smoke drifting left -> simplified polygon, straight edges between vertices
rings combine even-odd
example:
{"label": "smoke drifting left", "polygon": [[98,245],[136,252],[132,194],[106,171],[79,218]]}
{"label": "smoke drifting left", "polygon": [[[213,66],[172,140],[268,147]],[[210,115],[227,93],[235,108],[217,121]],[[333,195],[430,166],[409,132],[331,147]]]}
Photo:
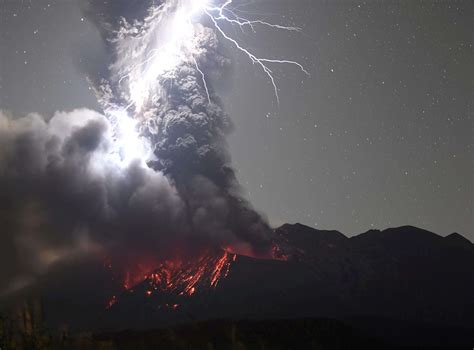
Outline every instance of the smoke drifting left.
{"label": "smoke drifting left", "polygon": [[[178,257],[202,259],[202,253],[221,249],[259,256],[271,256],[271,241],[272,231],[267,223],[243,197],[230,162],[225,136],[232,130],[232,124],[215,93],[203,78],[204,74],[220,74],[228,61],[218,53],[218,41],[214,30],[192,22],[194,56],[182,59],[170,69],[165,70],[156,77],[150,74],[151,67],[140,68],[138,73],[128,68],[141,60],[145,62],[156,47],[156,41],[164,30],[169,33],[169,17],[187,1],[169,1],[158,4],[126,1],[90,1],[86,7],[102,33],[110,54],[101,75],[90,75],[103,109],[101,113],[86,109],[57,113],[50,118],[33,114],[18,119],[5,113],[0,114],[0,253],[9,264],[0,266],[0,280],[5,281],[0,291],[0,295],[8,295],[33,284],[38,276],[47,276],[49,271],[71,268],[76,262],[91,264],[109,264],[122,281],[130,272],[143,276],[150,273],[162,261]],[[137,97],[137,80],[154,78],[147,82],[147,94]],[[133,17],[123,18],[132,7]]]}
{"label": "smoke drifting left", "polygon": [[175,189],[163,174],[133,163],[125,168],[119,168],[109,156],[110,148],[113,143],[110,124],[104,116],[90,110],[79,110],[68,113],[58,113],[47,122],[39,116],[33,115],[17,119],[1,116],[0,184],[2,201],[1,219],[3,228],[1,254],[9,257],[10,264],[2,266],[2,281],[26,281],[36,274],[45,272],[50,265],[82,254],[99,253],[103,250],[120,253],[125,261],[128,252],[154,250],[158,253],[164,239],[185,231],[179,226],[184,206]]}

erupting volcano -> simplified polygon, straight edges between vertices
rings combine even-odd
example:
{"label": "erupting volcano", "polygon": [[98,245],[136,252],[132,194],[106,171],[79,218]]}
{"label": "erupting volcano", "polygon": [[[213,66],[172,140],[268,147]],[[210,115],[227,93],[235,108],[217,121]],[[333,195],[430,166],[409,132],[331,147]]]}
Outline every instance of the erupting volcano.
{"label": "erupting volcano", "polygon": [[[378,1],[274,0],[0,0],[0,350],[27,349],[157,349],[254,349],[365,348],[358,341],[348,344],[340,334],[358,338],[366,326],[370,335],[424,334],[436,346],[447,333],[442,327],[454,327],[451,345],[472,343],[474,319],[474,246],[469,239],[473,215],[472,99],[469,93],[472,49],[472,1],[384,1],[382,7]],[[334,322],[354,326],[354,330],[337,326]],[[324,340],[328,332],[335,346]]]}
{"label": "erupting volcano", "polygon": [[[271,258],[275,255],[272,229],[264,216],[255,210],[244,194],[233,169],[226,138],[234,126],[213,86],[230,65],[230,60],[223,56],[220,40],[225,42],[243,55],[268,78],[279,102],[276,80],[270,66],[278,64],[289,65],[306,72],[298,62],[258,57],[226,33],[225,26],[262,28],[299,32],[298,28],[272,24],[261,20],[249,21],[233,12],[231,0],[173,0],[129,2],[124,0],[108,2],[90,0],[85,2],[85,12],[96,26],[105,44],[106,56],[100,67],[86,73],[101,108],[100,112],[81,109],[44,118],[35,114],[18,119],[0,113],[0,142],[6,154],[0,153],[0,192],[8,205],[0,214],[0,219],[8,224],[7,242],[21,246],[11,259],[19,262],[6,272],[7,286],[1,293],[12,293],[29,285],[52,269],[75,260],[94,260],[99,256],[106,256],[105,264],[127,292],[146,279],[155,281],[149,292],[164,289],[186,294],[206,283],[213,288],[228,271],[232,253]],[[175,254],[173,249],[183,243],[191,254]],[[214,252],[215,247],[224,247],[228,253]]]}
{"label": "erupting volcano", "polygon": [[[139,294],[157,300],[157,306],[169,307],[176,309],[180,304],[180,300],[185,299],[201,292],[207,293],[217,287],[219,283],[231,273],[232,266],[237,260],[239,256],[260,260],[267,260],[288,261],[290,257],[275,241],[269,253],[264,256],[253,256],[238,254],[231,248],[222,249],[205,249],[199,254],[190,254],[174,253],[170,257],[160,259],[155,256],[147,259],[140,257],[134,259],[121,268],[116,270],[110,262],[104,264],[115,280],[121,284],[120,291],[112,296],[106,304],[106,309],[110,309],[120,301],[120,295]],[[279,235],[278,239],[284,241],[283,237]],[[288,242],[284,242],[287,251]],[[299,255],[304,254],[301,249]]]}
{"label": "erupting volcano", "polygon": [[[216,288],[220,280],[227,277],[230,271],[232,263],[236,261],[238,255],[223,251],[206,252],[199,256],[194,258],[183,259],[178,257],[165,260],[159,263],[149,272],[150,268],[139,264],[138,268],[126,271],[123,283],[123,289],[122,294],[131,293],[141,293],[149,298],[157,296],[161,301],[161,306],[171,307],[174,309],[179,306],[179,300],[193,295],[203,289]],[[107,303],[108,310],[120,300],[120,296],[113,295]],[[166,303],[162,304],[165,299]]]}

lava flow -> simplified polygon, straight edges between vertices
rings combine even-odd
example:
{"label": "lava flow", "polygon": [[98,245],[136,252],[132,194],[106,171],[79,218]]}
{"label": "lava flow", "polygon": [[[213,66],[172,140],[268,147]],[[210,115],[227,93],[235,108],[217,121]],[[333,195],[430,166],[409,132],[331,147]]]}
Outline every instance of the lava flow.
{"label": "lava flow", "polygon": [[215,288],[221,279],[227,277],[230,270],[231,263],[236,256],[224,251],[221,256],[215,256],[208,254],[203,255],[195,261],[186,262],[179,260],[168,260],[163,263],[157,268],[155,272],[145,277],[150,289],[147,291],[150,295],[155,292],[172,292],[181,295],[193,295],[199,287],[211,287]]}
{"label": "lava flow", "polygon": [[[187,259],[177,258],[164,260],[154,265],[155,267],[150,273],[145,264],[139,264],[132,269],[126,271],[122,285],[123,289],[122,293],[144,293],[145,297],[162,296],[173,296],[174,300],[191,296],[196,293],[201,289],[204,290],[216,287],[222,279],[227,277],[230,271],[231,265],[236,260],[237,256],[224,250],[217,254],[208,252],[202,254],[196,258]],[[120,300],[114,294],[106,304],[108,310]],[[175,310],[180,304],[165,304],[163,305]],[[109,263],[108,267],[113,268]]]}
{"label": "lava flow", "polygon": [[199,254],[192,255],[180,253],[173,254],[167,258],[152,257],[142,254],[130,258],[125,265],[118,269],[121,275],[116,275],[118,266],[113,266],[110,262],[105,265],[111,272],[115,280],[120,283],[120,290],[111,297],[105,307],[109,309],[121,301],[119,295],[124,296],[128,294],[141,295],[147,298],[151,298],[158,303],[158,308],[177,309],[184,300],[200,292],[204,292],[210,289],[215,289],[221,281],[229,275],[232,265],[236,261],[238,256],[246,256],[256,259],[288,261],[291,255],[284,241],[279,242],[273,241],[267,253],[256,255],[244,245],[236,246],[230,246],[219,249],[205,249]]}

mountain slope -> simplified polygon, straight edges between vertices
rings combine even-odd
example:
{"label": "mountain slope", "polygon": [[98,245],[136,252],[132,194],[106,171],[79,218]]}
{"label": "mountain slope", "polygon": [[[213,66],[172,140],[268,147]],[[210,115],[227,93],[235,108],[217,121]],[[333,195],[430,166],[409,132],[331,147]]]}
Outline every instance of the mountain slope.
{"label": "mountain slope", "polygon": [[145,285],[135,289],[143,291],[129,295],[111,310],[114,320],[120,319],[117,314],[128,315],[139,305],[155,305],[141,310],[141,320],[146,324],[167,320],[182,321],[215,318],[282,318],[327,317],[346,319],[361,317],[371,317],[427,323],[444,326],[469,326],[474,324],[474,275],[471,270],[474,265],[474,244],[467,242],[452,244],[453,238],[443,238],[430,232],[409,226],[380,231],[372,230],[349,239],[337,231],[321,231],[297,224],[283,226],[276,231],[282,249],[288,252],[290,257],[287,261],[255,259],[239,255],[232,264],[227,278],[222,279],[216,287],[201,291],[190,297],[180,301],[176,309],[165,311],[156,305],[171,304],[173,300],[162,295],[151,298],[144,296]]}
{"label": "mountain slope", "polygon": [[[325,318],[341,320],[361,329],[368,334],[376,334],[386,338],[410,335],[410,343],[418,333],[421,342],[436,338],[432,332],[448,328],[452,334],[474,334],[474,245],[456,233],[444,238],[428,231],[408,226],[379,231],[373,230],[349,238],[336,231],[321,231],[300,224],[290,225],[286,224],[276,230],[276,241],[287,260],[263,260],[217,251],[196,261],[184,261],[177,265],[173,262],[165,263],[141,283],[119,294],[111,294],[104,279],[107,271],[101,276],[84,271],[67,269],[69,281],[62,276],[53,279],[55,288],[48,288],[48,294],[43,296],[47,321],[55,326],[65,323],[77,328],[88,329],[147,329],[212,319],[252,319],[259,320]],[[105,309],[105,296],[116,296],[114,303]],[[194,277],[201,274],[196,283]]]}

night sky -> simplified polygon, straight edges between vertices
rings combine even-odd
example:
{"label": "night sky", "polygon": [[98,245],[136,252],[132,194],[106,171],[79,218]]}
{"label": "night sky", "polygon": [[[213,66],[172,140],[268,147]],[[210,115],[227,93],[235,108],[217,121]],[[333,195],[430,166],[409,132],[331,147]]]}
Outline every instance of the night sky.
{"label": "night sky", "polygon": [[[286,222],[299,222],[322,229],[337,229],[350,236],[373,228],[413,225],[444,235],[456,231],[473,240],[474,160],[473,88],[474,80],[473,57],[474,1],[346,1],[286,0],[256,1],[240,7],[245,11],[282,24],[303,27],[303,33],[262,30],[256,35],[250,31],[236,34],[251,49],[262,56],[299,60],[312,75],[308,78],[293,66],[274,66],[282,102],[278,106],[267,78],[242,55],[229,48],[225,52],[234,62],[231,72],[216,82],[227,109],[235,124],[235,130],[229,140],[234,165],[252,203],[276,226]],[[73,0],[0,0],[0,108],[19,116],[32,112],[50,115],[57,110],[69,110],[82,107],[99,108],[82,67],[102,61],[103,49],[98,33]]]}

